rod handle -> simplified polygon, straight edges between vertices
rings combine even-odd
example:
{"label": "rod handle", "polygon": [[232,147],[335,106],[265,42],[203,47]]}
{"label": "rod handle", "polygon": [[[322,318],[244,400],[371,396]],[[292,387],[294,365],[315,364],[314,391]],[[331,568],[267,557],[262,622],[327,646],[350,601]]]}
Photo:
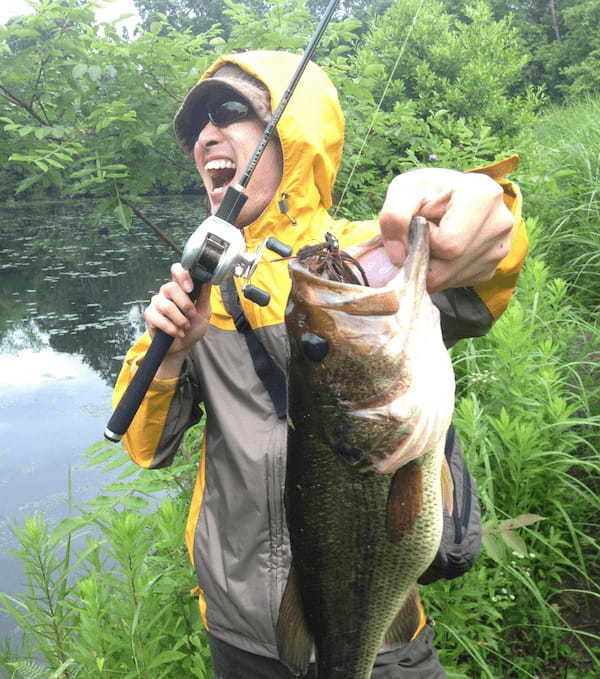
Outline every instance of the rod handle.
{"label": "rod handle", "polygon": [[[129,427],[138,410],[157,371],[172,345],[174,338],[161,330],[156,330],[155,334],[148,350],[138,369],[109,419],[104,432],[104,437],[113,442],[119,442]],[[198,278],[200,271],[193,276],[194,287],[189,296],[194,303],[198,298],[201,288],[211,277],[207,274]]]}
{"label": "rod handle", "polygon": [[157,371],[173,342],[175,338],[160,330],[157,330],[147,352],[136,373],[132,379],[107,424],[104,433],[105,438],[114,442],[119,442],[129,427],[138,410]]}

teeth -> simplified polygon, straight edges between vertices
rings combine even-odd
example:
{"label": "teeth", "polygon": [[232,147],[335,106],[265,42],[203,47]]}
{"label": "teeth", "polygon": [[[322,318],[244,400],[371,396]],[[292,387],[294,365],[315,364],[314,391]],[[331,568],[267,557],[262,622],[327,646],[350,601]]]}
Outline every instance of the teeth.
{"label": "teeth", "polygon": [[236,165],[232,161],[223,159],[213,160],[208,162],[205,166],[205,170],[235,169]]}

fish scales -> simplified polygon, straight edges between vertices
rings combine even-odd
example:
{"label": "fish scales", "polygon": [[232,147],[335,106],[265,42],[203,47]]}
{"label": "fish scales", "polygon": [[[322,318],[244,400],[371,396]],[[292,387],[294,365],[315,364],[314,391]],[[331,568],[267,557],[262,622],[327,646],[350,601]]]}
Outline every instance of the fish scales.
{"label": "fish scales", "polygon": [[[279,654],[293,671],[305,673],[314,642],[318,679],[368,679],[381,644],[407,642],[418,627],[420,618],[416,581],[433,559],[439,545],[442,525],[442,469],[444,437],[452,414],[453,376],[450,362],[442,342],[437,313],[424,289],[428,249],[426,224],[413,226],[407,262],[401,270],[389,269],[387,276],[381,273],[381,242],[367,245],[362,251],[365,268],[376,263],[384,282],[374,289],[317,279],[299,264],[291,266],[292,290],[286,316],[291,352],[289,379],[289,405],[290,419],[285,503],[292,551],[292,566],[278,621]],[[442,398],[423,398],[436,384],[415,386],[415,381],[427,375],[443,381]],[[432,354],[424,361],[412,359],[416,347]]]}

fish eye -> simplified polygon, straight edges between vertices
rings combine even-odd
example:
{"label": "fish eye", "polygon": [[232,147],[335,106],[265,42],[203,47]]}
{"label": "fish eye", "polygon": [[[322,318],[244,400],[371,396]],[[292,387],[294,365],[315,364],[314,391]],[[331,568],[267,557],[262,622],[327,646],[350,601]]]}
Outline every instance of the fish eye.
{"label": "fish eye", "polygon": [[303,352],[307,358],[314,362],[319,362],[323,360],[329,351],[329,344],[327,340],[315,334],[307,332],[301,336],[301,344]]}

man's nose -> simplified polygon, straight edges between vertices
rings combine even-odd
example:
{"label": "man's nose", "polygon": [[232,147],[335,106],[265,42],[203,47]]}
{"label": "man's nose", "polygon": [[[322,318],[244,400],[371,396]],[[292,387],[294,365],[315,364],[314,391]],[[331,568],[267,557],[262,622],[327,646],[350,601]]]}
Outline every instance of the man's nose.
{"label": "man's nose", "polygon": [[219,142],[222,138],[222,130],[209,121],[201,130],[196,141],[196,144],[205,148]]}

